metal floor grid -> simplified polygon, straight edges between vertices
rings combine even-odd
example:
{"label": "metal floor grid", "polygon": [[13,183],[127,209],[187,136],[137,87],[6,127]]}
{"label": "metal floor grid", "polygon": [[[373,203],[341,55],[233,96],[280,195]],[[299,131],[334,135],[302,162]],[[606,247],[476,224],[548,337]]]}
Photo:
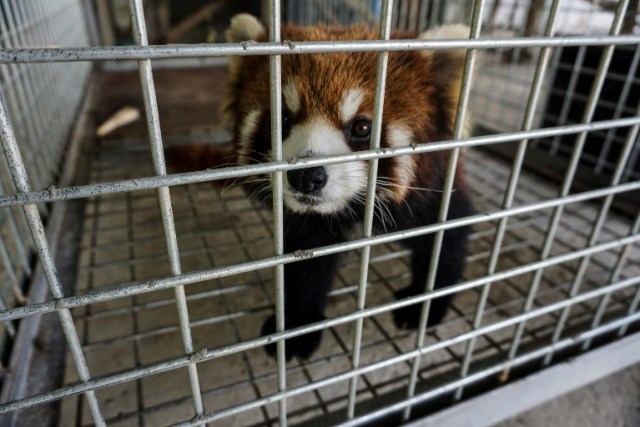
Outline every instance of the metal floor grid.
{"label": "metal floor grid", "polygon": [[[86,204],[75,294],[126,283],[170,275],[156,191],[140,192],[91,197]],[[165,290],[83,306],[72,310],[90,370],[94,376],[107,375],[184,355],[173,291]],[[252,205],[238,187],[221,192],[209,183],[172,187],[171,194],[183,272],[189,272],[272,256],[271,212]],[[273,311],[271,268],[186,286],[194,348],[215,348],[258,337],[262,321]],[[96,391],[109,426],[162,425],[188,420],[193,412],[187,369],[180,368]],[[277,366],[259,347],[197,364],[206,411],[223,410],[277,392]],[[95,147],[90,166],[90,184],[153,175],[153,169],[145,140],[104,140]],[[287,365],[288,388],[299,386],[350,370],[351,322],[326,330],[320,349],[305,363],[295,359]],[[496,272],[538,261],[551,211],[547,209],[510,217]],[[467,174],[478,213],[500,209],[511,165],[476,149],[465,151]],[[395,243],[372,247],[367,308],[394,300],[391,292],[409,284],[409,254]],[[395,329],[389,312],[364,319],[361,366],[367,366],[414,349],[416,333]],[[343,418],[348,396],[348,379],[287,398],[288,420],[294,424],[323,417]],[[364,374],[359,384],[357,412],[379,400],[393,401],[396,394],[404,398],[411,368],[410,360]],[[598,204],[577,203],[566,205],[551,256],[585,249],[598,211]],[[491,324],[521,314],[533,272],[493,283],[481,325]],[[462,341],[422,356],[419,387],[435,388],[459,376],[467,342]],[[471,331],[481,287],[458,294],[444,323],[429,331],[429,342],[446,340]],[[358,252],[347,252],[328,306],[327,318],[355,311],[359,265]],[[565,300],[580,259],[546,268],[534,308]],[[513,340],[514,327],[505,327],[477,337],[470,375],[494,361],[506,359]],[[465,280],[484,276],[495,232],[495,221],[474,225]],[[524,351],[548,345],[560,315],[558,310],[528,320],[520,348]],[[543,201],[557,196],[557,186],[523,171],[513,206]],[[580,292],[588,291],[608,283],[621,248],[593,255]],[[277,402],[225,417],[223,425],[277,425]],[[91,425],[91,415],[82,396],[64,398],[61,426]],[[587,331],[601,299],[595,298],[573,306],[566,331]],[[629,235],[631,223],[627,218],[609,212],[599,240],[603,243]],[[612,318],[626,314],[634,286],[613,293],[605,314]],[[640,275],[640,245],[635,244],[619,280]],[[66,383],[78,381],[71,361],[66,368]]]}

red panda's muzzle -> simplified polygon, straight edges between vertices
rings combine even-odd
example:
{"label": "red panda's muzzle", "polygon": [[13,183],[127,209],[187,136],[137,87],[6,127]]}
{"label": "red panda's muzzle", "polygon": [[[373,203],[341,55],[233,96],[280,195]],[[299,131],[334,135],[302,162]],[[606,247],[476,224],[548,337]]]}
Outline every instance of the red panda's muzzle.
{"label": "red panda's muzzle", "polygon": [[287,179],[289,183],[294,190],[304,194],[319,196],[320,191],[325,187],[328,178],[326,170],[323,166],[315,167],[297,170],[291,170],[287,172]]}

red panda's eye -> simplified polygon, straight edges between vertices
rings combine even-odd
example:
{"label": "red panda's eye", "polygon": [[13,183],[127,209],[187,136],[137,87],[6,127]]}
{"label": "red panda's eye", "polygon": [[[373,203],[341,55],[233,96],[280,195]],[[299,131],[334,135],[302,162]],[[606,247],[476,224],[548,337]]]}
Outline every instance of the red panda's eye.
{"label": "red panda's eye", "polygon": [[371,121],[366,118],[357,118],[352,124],[350,130],[350,134],[352,138],[359,140],[364,140],[369,138],[371,133],[372,127]]}
{"label": "red panda's eye", "polygon": [[289,112],[285,110],[283,110],[281,115],[281,119],[282,127],[285,128],[290,127],[291,125],[291,117]]}
{"label": "red panda's eye", "polygon": [[283,110],[281,115],[281,119],[282,135],[283,139],[287,138],[291,129],[293,122],[293,120],[289,111],[285,110]]}

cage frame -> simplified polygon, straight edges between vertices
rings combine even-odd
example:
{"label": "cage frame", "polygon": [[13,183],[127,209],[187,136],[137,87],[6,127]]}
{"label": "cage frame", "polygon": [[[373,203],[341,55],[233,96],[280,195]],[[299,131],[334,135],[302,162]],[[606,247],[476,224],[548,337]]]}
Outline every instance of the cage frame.
{"label": "cage frame", "polygon": [[[562,321],[551,345],[536,352],[518,356],[516,351],[502,364],[469,376],[463,367],[462,378],[444,387],[414,396],[415,388],[410,386],[406,400],[376,412],[355,416],[355,386],[360,375],[405,360],[418,359],[424,354],[457,342],[468,342],[472,353],[472,340],[496,328],[525,324],[528,319],[559,309],[564,313],[580,301],[600,297],[604,299],[616,290],[639,285],[639,278],[620,280],[613,274],[609,285],[578,295],[579,278],[575,280],[574,292],[563,302],[535,309],[529,307],[520,315],[501,323],[475,327],[472,332],[428,346],[419,340],[414,350],[385,361],[359,367],[358,357],[362,319],[414,303],[424,303],[423,318],[428,314],[428,302],[436,297],[478,287],[486,290],[495,281],[571,260],[587,263],[590,255],[611,248],[627,248],[640,241],[637,216],[631,235],[606,243],[597,243],[598,231],[586,249],[563,255],[545,254],[539,262],[497,273],[491,269],[485,277],[459,283],[449,288],[374,307],[365,308],[368,253],[370,246],[429,233],[440,235],[449,228],[494,220],[506,221],[515,214],[552,207],[561,215],[563,206],[571,203],[605,197],[598,220],[601,226],[613,195],[640,190],[640,182],[620,183],[623,161],[610,184],[598,189],[569,195],[574,173],[566,173],[565,190],[556,198],[513,208],[507,197],[503,209],[489,214],[481,213],[459,220],[444,221],[447,211],[444,207],[438,224],[373,237],[371,228],[377,159],[416,153],[422,153],[515,142],[525,147],[528,139],[577,133],[582,140],[588,132],[629,126],[626,148],[631,148],[640,127],[640,117],[620,118],[597,122],[591,122],[592,111],[586,113],[584,123],[532,130],[531,118],[540,94],[540,85],[532,86],[527,118],[519,132],[463,138],[460,115],[467,109],[468,85],[463,85],[455,136],[451,141],[418,144],[411,147],[379,149],[386,54],[396,51],[465,48],[469,53],[463,79],[467,84],[472,76],[474,52],[486,49],[526,47],[544,48],[537,70],[545,69],[552,47],[590,45],[607,46],[608,52],[621,45],[640,45],[640,36],[618,35],[628,0],[620,2],[611,34],[606,36],[560,37],[553,36],[553,18],[549,20],[546,37],[480,39],[478,24],[474,27],[474,40],[389,40],[390,21],[384,24],[379,41],[317,42],[289,42],[279,40],[280,2],[270,1],[270,42],[251,44],[149,46],[146,37],[142,0],[131,0],[130,4],[138,46],[75,48],[13,48],[0,50],[0,64],[60,63],[86,61],[137,60],[156,175],[146,178],[76,186],[65,185],[40,191],[32,189],[14,130],[3,100],[0,100],[0,137],[17,192],[0,196],[0,208],[19,207],[24,213],[42,265],[42,272],[53,298],[21,307],[0,310],[0,321],[39,318],[39,314],[56,312],[60,317],[81,380],[78,384],[0,404],[0,414],[80,393],[86,396],[96,425],[106,425],[94,392],[102,387],[181,367],[189,369],[196,418],[179,425],[200,425],[275,401],[280,407],[280,425],[286,425],[286,401],[288,397],[346,379],[351,381],[347,425],[359,425],[387,415],[392,411],[404,411],[405,420],[409,419],[411,406],[438,394],[458,390],[478,377],[494,374],[545,356],[546,365],[554,353],[579,342],[587,347],[593,338],[616,331],[623,333],[629,325],[639,320],[640,290],[636,295],[626,318],[602,326],[598,320],[590,331],[571,338],[561,339]],[[272,141],[274,147],[281,147],[280,54],[374,51],[380,54],[376,101],[375,137],[371,148],[357,153],[302,159],[294,163],[282,160],[281,150],[276,148],[272,163],[167,175],[164,163],[151,60],[247,55],[269,55],[271,71]],[[131,283],[117,289],[90,292],[84,295],[64,296],[54,259],[56,231],[53,225],[53,242],[49,243],[37,204],[142,190],[157,189],[163,216],[164,234],[172,269],[172,277]],[[187,274],[182,272],[171,210],[170,187],[175,186],[251,175],[268,172],[274,175],[274,257]],[[185,356],[101,378],[93,378],[89,373],[70,313],[71,308],[167,288],[175,289],[184,343]],[[282,241],[282,174],[290,169],[367,159],[370,167],[365,228],[362,238],[301,253],[284,253]],[[264,268],[274,268],[276,272],[276,313],[279,328],[275,334],[215,349],[194,349],[191,343],[184,286],[201,281]],[[358,289],[359,311],[320,323],[284,330],[283,265],[297,260],[356,249],[363,249],[360,283]],[[278,393],[214,413],[204,413],[198,382],[197,363],[259,346],[274,341],[278,343]],[[294,388],[287,387],[283,340],[306,333],[356,321],[353,370]],[[640,355],[631,350],[640,340],[635,334],[581,356],[573,363],[564,362],[543,371],[532,380],[524,379],[497,390],[503,400],[515,389],[561,376],[576,378],[576,365],[600,367],[591,376],[574,380],[565,387],[553,387],[535,402],[541,402],[605,376],[640,360]],[[505,411],[493,419],[516,413],[509,405],[498,405],[495,394],[485,394],[416,422],[432,422],[459,417],[470,407],[478,408],[491,402]],[[590,104],[594,108],[608,63],[603,59]],[[474,23],[479,23],[484,0],[474,0]],[[384,0],[382,17],[390,20],[393,2]],[[621,363],[606,363],[608,350],[620,356]],[[449,194],[456,163],[452,161],[448,170]],[[519,403],[517,409],[526,409],[536,403]],[[512,171],[516,179],[521,167],[514,164]],[[622,265],[628,251],[624,251],[619,261]],[[554,0],[555,11],[561,0]]]}

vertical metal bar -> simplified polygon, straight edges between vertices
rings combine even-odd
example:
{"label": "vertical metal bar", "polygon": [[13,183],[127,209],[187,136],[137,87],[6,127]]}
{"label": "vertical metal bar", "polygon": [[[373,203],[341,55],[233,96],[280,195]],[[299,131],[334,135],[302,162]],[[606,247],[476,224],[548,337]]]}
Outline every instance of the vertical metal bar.
{"label": "vertical metal bar", "polygon": [[420,9],[420,13],[418,25],[418,31],[421,32],[425,30],[427,28],[428,24],[428,14],[430,7],[431,2],[428,0],[422,0],[421,2]]}
{"label": "vertical metal bar", "polygon": [[[45,168],[41,162],[38,162],[38,156],[33,157],[36,152],[34,145],[38,139],[38,135],[35,124],[34,126],[24,126],[27,135],[25,143],[30,147],[26,153],[28,164],[32,164],[36,167],[31,168],[31,176],[36,186],[41,187],[44,180],[41,175]],[[20,41],[16,39],[16,25],[12,16],[12,10],[7,0],[3,0],[2,7],[0,11],[0,33],[9,35],[5,40],[4,46],[8,48],[16,47],[20,47]],[[13,84],[15,88],[19,102],[9,106],[19,106],[21,113],[25,119],[29,117],[28,108],[30,104],[28,93],[25,85],[26,65],[16,65],[16,77]]]}
{"label": "vertical metal bar", "polygon": [[[24,222],[24,218],[19,215],[17,219],[13,209],[5,209],[5,214],[8,222],[9,232],[13,239],[14,245],[18,253],[18,257],[22,266],[24,273],[27,277],[31,275],[32,271],[30,264],[26,246],[25,242],[28,231],[21,226],[29,227]],[[0,194],[7,194],[1,181],[0,184]],[[21,224],[18,226],[18,218],[21,218]]]}
{"label": "vertical metal bar", "polygon": [[[611,179],[610,186],[615,186],[619,184],[627,162],[629,154],[638,134],[639,125],[635,125],[629,131],[626,143],[623,150],[620,155],[616,169]],[[588,242],[588,247],[591,247],[598,243],[601,231],[613,200],[613,194],[608,194],[602,204]],[[591,258],[592,257],[587,255],[582,258],[570,289],[569,294],[569,298],[575,297],[578,293]],[[560,318],[556,325],[552,339],[553,344],[557,343],[561,336],[571,311],[571,306],[567,306],[562,310]],[[555,352],[551,351],[546,356],[544,360],[545,365],[550,363]],[[640,115],[640,103],[636,109],[636,115]]]}
{"label": "vertical metal bar", "polygon": [[316,19],[317,19],[316,12],[319,8],[319,6],[315,7],[313,7],[314,5],[314,1],[301,1],[300,3],[304,5],[305,10],[304,8],[305,24],[303,25],[313,25]]}
{"label": "vertical metal bar", "polygon": [[[561,111],[557,121],[557,125],[563,125],[566,121],[572,101],[575,96],[575,92],[578,80],[581,74],[582,67],[586,53],[587,46],[579,46],[577,56],[575,60],[568,87],[565,94]],[[556,156],[560,145],[561,136],[554,136],[551,145],[549,152],[552,156]],[[553,69],[557,70],[560,63],[560,52],[562,52],[562,47],[558,52],[558,59]]]}
{"label": "vertical metal bar", "polygon": [[[157,102],[150,59],[138,60],[138,65],[142,89],[154,168],[154,172],[159,176],[166,176],[166,170]],[[168,255],[172,275],[181,275],[181,267],[171,202],[170,191],[168,187],[159,187],[158,195]],[[193,353],[193,348],[187,303],[183,286],[178,286],[174,289],[184,349],[187,354]],[[148,42],[142,0],[130,0],[130,8],[135,41],[138,45],[147,46]],[[196,414],[202,414],[204,410],[196,363],[191,363],[188,368],[194,407]]]}
{"label": "vertical metal bar", "polygon": [[[635,295],[630,305],[626,315],[627,317],[633,315],[637,311],[640,306],[640,286],[637,290]],[[633,226],[633,234],[637,234],[640,230],[640,211],[639,211],[635,222]],[[624,336],[627,332],[630,324],[626,324],[619,329],[618,333],[618,337]]]}
{"label": "vertical metal bar", "polygon": [[[16,331],[12,321],[8,320],[7,320],[3,322],[7,334],[10,338],[14,339],[15,337]],[[0,310],[5,310],[7,309],[7,305],[4,298],[0,292]]]}
{"label": "vertical metal bar", "polygon": [[417,18],[419,11],[419,1],[417,0],[411,0],[410,6],[409,19],[409,25],[407,29],[407,30],[412,31],[418,31],[418,25]]}
{"label": "vertical metal bar", "polygon": [[441,1],[443,0],[433,0],[432,4],[430,20],[429,27],[432,28],[440,24],[439,15],[440,15],[441,5]]}
{"label": "vertical metal bar", "polygon": [[[27,67],[27,73],[26,85],[29,102],[30,118],[36,130],[36,139],[33,145],[36,160],[45,159],[55,159],[56,157],[53,153],[53,144],[48,144],[40,143],[40,141],[44,141],[48,134],[47,129],[46,117],[50,115],[45,109],[45,105],[41,102],[41,89],[44,83],[47,79],[46,71],[51,69],[54,65],[33,64]],[[16,26],[23,27],[23,31],[18,33],[21,46],[34,46],[39,44],[36,33],[42,26],[42,24],[27,26],[29,12],[25,11],[26,6],[26,2],[18,2],[13,7],[13,14]],[[40,166],[45,173],[44,181],[41,185],[48,186],[57,171],[57,162],[53,161],[46,161],[44,165]],[[33,17],[39,20],[42,18],[31,11]],[[52,128],[57,130],[60,124],[56,123]]]}
{"label": "vertical metal bar", "polygon": [[629,178],[635,175],[636,177],[640,176],[636,173],[634,173],[634,168],[630,165],[635,165],[637,161],[640,154],[640,141],[640,137],[634,145],[632,152],[629,158],[628,166],[630,166],[626,168],[622,178],[622,182],[626,182]]}
{"label": "vertical metal bar", "polygon": [[[35,97],[38,101],[31,110],[36,112],[41,121],[44,134],[40,137],[48,140],[48,144],[40,144],[41,155],[48,159],[62,159],[63,145],[66,141],[66,133],[69,123],[62,118],[69,110],[74,112],[75,108],[58,108],[65,105],[59,102],[66,97],[61,84],[51,84],[55,78],[63,74],[62,70],[63,64],[49,64],[40,66],[34,65],[35,71],[39,76],[37,83]],[[22,15],[22,21],[26,22],[29,17],[37,17],[38,25],[31,25],[31,31],[25,33],[25,40],[31,46],[45,46],[54,42],[67,45],[64,35],[60,30],[57,34],[52,31],[53,18],[70,3],[64,1],[58,9],[53,9],[50,4],[45,4],[41,2],[21,2],[17,12]],[[45,163],[49,166],[48,184],[51,184],[58,171],[58,161],[49,161]],[[80,88],[76,87],[69,92],[79,92]],[[67,69],[75,69],[75,66],[71,67],[66,66]]]}
{"label": "vertical metal bar", "polygon": [[[618,281],[621,273],[626,261],[628,258],[630,253],[633,248],[633,244],[627,244],[622,249],[608,283],[614,283]],[[602,297],[602,298],[598,307],[590,328],[592,330],[598,328],[600,325],[607,306],[611,298],[611,292]],[[630,229],[629,235],[631,236],[640,232],[640,210],[633,224]],[[581,350],[585,351],[589,349],[593,340],[589,337],[584,343]],[[637,134],[637,125],[635,128]],[[630,303],[630,308],[633,306]]]}
{"label": "vertical metal bar", "polygon": [[[53,299],[59,299],[64,297],[53,258],[49,250],[43,224],[36,205],[30,203],[22,208],[28,223],[34,243],[48,283]],[[11,125],[9,121],[3,100],[0,95],[0,141],[4,150],[15,185],[19,193],[26,193],[31,191],[26,172]],[[70,311],[66,309],[59,309],[58,313],[69,347],[71,355],[77,370],[80,379],[84,382],[90,380],[90,375]],[[85,393],[95,423],[99,426],[105,425],[94,391]]]}
{"label": "vertical metal bar", "polygon": [[[281,55],[273,55],[269,57],[270,76],[270,107],[271,131],[272,161],[282,161],[282,128],[281,124],[282,118],[281,85],[282,87],[281,60]],[[284,254],[283,197],[283,172],[275,172],[272,176],[272,183],[274,250],[276,255]],[[284,266],[282,264],[275,267],[275,300],[276,332],[285,331]],[[279,0],[270,0],[269,5],[269,14],[270,18],[269,35],[270,42],[281,42],[280,4]],[[277,344],[277,373],[278,390],[282,392],[287,390],[286,377],[286,365],[285,340],[279,340]],[[279,425],[283,427],[287,426],[287,418],[286,399],[281,399],[279,403]]]}
{"label": "vertical metal bar", "polygon": [[286,22],[297,24],[299,24],[299,23],[294,17],[294,4],[295,4],[294,0],[290,0],[286,2],[286,14],[285,16]]}
{"label": "vertical metal bar", "polygon": [[[391,24],[392,28],[397,30],[399,26],[400,14],[400,3],[399,1],[397,2],[392,2],[392,7],[390,11],[391,15],[392,22]],[[381,13],[385,13],[382,10]]]}
{"label": "vertical metal bar", "polygon": [[[627,100],[631,89],[634,85],[635,75],[640,59],[640,44],[636,48],[627,76],[615,108],[613,118],[616,119],[621,118],[627,104]],[[606,135],[595,169],[595,173],[598,174],[602,172],[605,166],[608,155],[611,147],[612,141],[615,137],[616,133],[615,129],[608,129]]]}
{"label": "vertical metal bar", "polygon": [[[25,299],[19,286],[19,281],[18,276],[16,273],[14,264],[12,261],[3,237],[0,233],[0,260],[6,275],[3,283],[2,284],[3,288],[9,288],[9,283],[11,288],[13,288],[15,296],[13,300],[19,300],[19,297]],[[11,320],[3,321],[10,337],[14,337],[15,333],[15,329]],[[7,305],[2,294],[3,289],[0,289],[0,310],[4,310],[7,309]]]}
{"label": "vertical metal bar", "polygon": [[409,5],[408,0],[400,0],[398,1],[399,13],[399,20],[398,29],[406,31],[408,28],[408,11]]}
{"label": "vertical metal bar", "polygon": [[[604,81],[614,47],[608,46],[603,53],[583,117],[583,123],[591,122]],[[583,132],[578,135],[561,190],[560,196],[568,195],[586,138],[587,132]],[[541,261],[549,257],[563,210],[564,205],[554,208],[547,230],[541,253]],[[525,313],[531,311],[544,269],[541,268],[534,273],[523,309]],[[625,10],[628,4],[628,0],[624,0],[619,3],[609,35],[615,35],[619,34]],[[516,357],[524,329],[526,325],[526,320],[518,325],[511,345],[508,359],[512,360]]]}
{"label": "vertical metal bar", "polygon": [[[62,124],[60,120],[48,120],[54,115],[58,114],[60,110],[49,105],[48,92],[45,86],[57,64],[33,64],[33,76],[36,80],[33,84],[32,103],[30,109],[30,116],[37,126],[38,133],[37,142],[37,158],[50,159],[45,164],[47,173],[46,184],[51,184],[51,180],[57,172],[57,159],[61,157],[55,153],[55,149],[62,137]],[[33,25],[23,31],[22,45],[33,46],[46,45],[46,37],[41,35],[42,31],[48,20],[41,10],[37,11],[33,8],[38,4],[19,1],[15,9],[16,21],[19,25],[25,26],[30,16],[40,23]],[[49,143],[39,143],[49,137],[54,136]]]}
{"label": "vertical metal bar", "polygon": [[[61,157],[63,146],[66,141],[66,131],[69,123],[62,116],[74,108],[56,108],[56,104],[65,99],[65,95],[80,90],[79,86],[63,93],[64,84],[44,84],[44,81],[51,81],[55,77],[73,74],[72,72],[63,73],[64,64],[50,64],[50,66],[42,69],[43,79],[40,83],[42,85],[39,91],[44,102],[40,102],[40,107],[46,115],[42,114],[45,119],[44,125],[48,132],[53,133],[54,137],[51,144],[44,144],[49,147],[51,155],[57,158]],[[34,45],[39,44],[45,46],[55,41],[64,45],[68,45],[62,31],[54,31],[54,24],[53,20],[69,2],[63,3],[59,9],[55,10],[49,2],[33,4],[38,7],[38,13],[41,18],[41,22],[34,30]],[[53,174],[57,173],[57,165],[53,163]],[[76,66],[71,67],[67,66],[66,69],[75,70]]]}
{"label": "vertical metal bar", "polygon": [[[553,49],[548,47],[542,50],[539,57],[526,108],[521,130],[526,131],[532,128],[533,121]],[[509,209],[512,205],[527,147],[528,140],[526,139],[519,142],[511,170],[501,209]],[[487,270],[487,276],[495,273],[509,217],[504,217],[499,221],[490,255],[489,264]],[[491,288],[492,283],[488,282],[483,288],[477,305],[472,328],[478,329],[481,325],[485,307]],[[460,377],[464,377],[468,374],[476,341],[475,337],[468,340],[460,373]],[[545,37],[553,37],[555,30],[555,24],[561,0],[554,0],[547,22]],[[462,397],[463,386],[456,390],[454,401],[458,400]]]}
{"label": "vertical metal bar", "polygon": [[[468,49],[466,57],[459,96],[453,135],[453,139],[460,139],[463,135],[468,102],[471,88],[471,83],[477,51]],[[446,222],[460,149],[456,148],[452,150],[449,157],[443,190],[441,197],[438,218],[438,222]],[[430,266],[424,292],[429,293],[434,290],[436,274],[444,235],[444,231],[439,231],[435,234],[430,262]],[[475,0],[473,6],[470,39],[476,39],[480,36],[482,24],[482,18],[485,0]],[[415,348],[422,348],[425,340],[427,319],[429,315],[431,300],[427,300],[422,305],[416,341]],[[420,354],[412,361],[412,365],[407,395],[407,399],[414,397],[421,359]],[[404,420],[408,420],[411,415],[411,406],[407,406],[403,413]]]}
{"label": "vertical metal bar", "polygon": [[[388,59],[388,52],[380,52],[377,58],[377,79],[374,98],[374,114],[372,126],[372,136],[370,146],[372,150],[380,147],[382,129],[383,111]],[[363,228],[363,237],[371,237],[375,207],[378,164],[378,159],[374,159],[369,162],[368,176]],[[357,310],[360,311],[364,309],[366,301],[366,293],[371,246],[365,246],[361,252],[359,280],[357,294]],[[379,40],[389,40],[391,31],[391,24],[393,0],[383,0],[379,34]],[[364,319],[359,317],[356,321],[352,341],[353,345],[352,362],[353,369],[358,369],[360,362],[360,357],[363,325]],[[350,382],[347,410],[348,418],[352,419],[355,414],[355,407],[357,390],[358,376],[354,376]]]}

